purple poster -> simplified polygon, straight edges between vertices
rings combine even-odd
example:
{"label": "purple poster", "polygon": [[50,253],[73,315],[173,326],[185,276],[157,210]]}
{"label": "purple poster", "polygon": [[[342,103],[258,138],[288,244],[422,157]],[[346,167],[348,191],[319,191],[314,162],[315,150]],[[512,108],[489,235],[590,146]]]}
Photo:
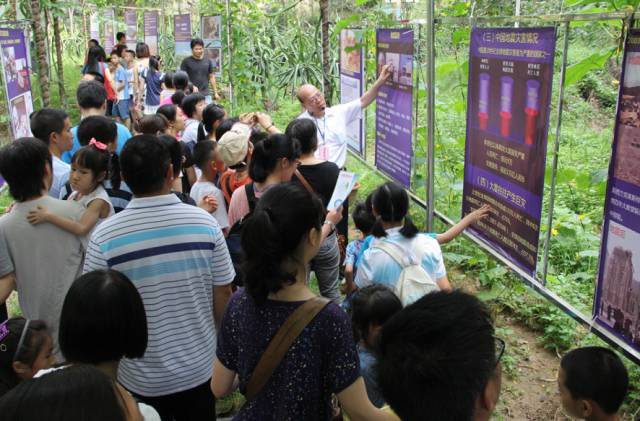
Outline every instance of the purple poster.
{"label": "purple poster", "polygon": [[99,23],[98,12],[94,10],[90,13],[89,21],[90,33],[91,40],[92,39],[99,40],[100,32],[99,27]]}
{"label": "purple poster", "polygon": [[[340,34],[340,95],[341,103],[347,103],[359,99],[363,95],[364,83],[362,35],[362,29],[343,29]],[[348,146],[355,152],[362,156],[363,152],[364,126],[362,118],[350,123],[347,127],[346,133]]]}
{"label": "purple poster", "polygon": [[27,47],[24,32],[20,29],[0,29],[0,59],[2,66],[5,83],[5,90],[8,106],[8,113],[11,129],[12,139],[31,136],[29,121],[29,116],[33,111],[33,106],[31,92]]}
{"label": "purple poster", "polygon": [[191,23],[189,14],[174,15],[174,29],[175,51],[175,55],[179,63],[182,59],[191,55],[190,43],[191,39]]}
{"label": "purple poster", "polygon": [[126,36],[126,43],[128,49],[135,50],[137,42],[137,12],[134,10],[125,10],[124,15],[125,24],[126,28],[125,32]]}
{"label": "purple poster", "polygon": [[377,71],[378,75],[384,65],[390,65],[393,73],[392,77],[381,87],[376,100],[376,133],[375,164],[377,168],[405,186],[410,187],[411,166],[413,153],[412,145],[413,111],[413,71],[414,35],[411,29],[378,29],[376,35],[377,57]]}
{"label": "purple poster", "polygon": [[616,122],[605,204],[598,278],[594,307],[594,315],[598,323],[608,328],[640,352],[640,115],[638,111],[640,107],[640,30],[631,30],[627,37],[618,102]]}
{"label": "purple poster", "polygon": [[108,55],[114,48],[114,22],[115,14],[113,9],[104,9],[104,17],[105,21],[104,26],[104,48]]}
{"label": "purple poster", "polygon": [[471,231],[487,241],[504,256],[531,274],[535,273],[537,259],[544,181],[548,126],[553,75],[553,65],[556,35],[555,28],[475,28],[471,36],[469,68],[467,126],[464,185],[462,211],[463,216],[488,203],[492,209],[489,216],[471,227]]}
{"label": "purple poster", "polygon": [[153,55],[159,55],[158,46],[158,21],[159,15],[157,11],[145,11],[144,14],[144,42],[149,46],[150,54]]}

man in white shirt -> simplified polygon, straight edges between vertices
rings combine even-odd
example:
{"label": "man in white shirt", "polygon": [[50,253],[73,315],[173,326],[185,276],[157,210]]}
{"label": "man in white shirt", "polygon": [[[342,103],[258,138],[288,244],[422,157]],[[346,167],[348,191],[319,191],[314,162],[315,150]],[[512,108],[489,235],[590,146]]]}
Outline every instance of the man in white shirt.
{"label": "man in white shirt", "polygon": [[376,99],[379,89],[391,77],[393,69],[389,65],[385,65],[381,70],[379,77],[374,84],[360,99],[327,108],[324,96],[320,90],[314,86],[309,84],[302,85],[297,92],[297,97],[306,111],[297,118],[307,118],[313,120],[317,127],[318,147],[316,154],[317,158],[333,162],[340,168],[344,168],[346,160],[347,142],[347,127],[352,121],[361,118],[361,110],[367,107]]}
{"label": "man in white shirt", "polygon": [[71,149],[73,145],[73,136],[71,132],[71,124],[67,113],[62,110],[48,108],[44,108],[34,113],[33,113],[30,119],[30,125],[33,135],[44,142],[47,146],[52,156],[52,161],[53,179],[49,193],[50,197],[58,198],[61,190],[68,181],[70,169],[70,165],[65,162],[61,159],[61,155]]}

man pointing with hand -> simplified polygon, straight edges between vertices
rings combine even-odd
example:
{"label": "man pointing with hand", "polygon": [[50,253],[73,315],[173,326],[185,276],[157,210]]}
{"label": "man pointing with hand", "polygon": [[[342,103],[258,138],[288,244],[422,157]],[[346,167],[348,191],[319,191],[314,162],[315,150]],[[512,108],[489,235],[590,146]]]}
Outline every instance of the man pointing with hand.
{"label": "man pointing with hand", "polygon": [[297,118],[305,118],[313,120],[317,129],[318,148],[316,152],[316,158],[334,162],[339,168],[343,169],[346,161],[347,141],[347,126],[353,121],[361,118],[361,110],[367,107],[376,99],[379,89],[389,78],[392,74],[393,68],[389,65],[385,65],[381,70],[379,77],[371,88],[360,98],[350,102],[327,108],[324,96],[320,90],[314,86],[309,84],[302,85],[297,92],[297,97],[306,111]]}

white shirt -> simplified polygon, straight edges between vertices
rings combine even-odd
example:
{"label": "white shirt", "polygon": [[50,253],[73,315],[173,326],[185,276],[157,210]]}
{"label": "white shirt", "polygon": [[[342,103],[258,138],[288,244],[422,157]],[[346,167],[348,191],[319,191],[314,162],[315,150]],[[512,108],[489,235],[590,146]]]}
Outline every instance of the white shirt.
{"label": "white shirt", "polygon": [[347,126],[352,122],[361,118],[361,102],[359,98],[350,102],[327,108],[322,118],[314,118],[307,110],[297,118],[304,118],[311,119],[317,126],[318,148],[315,154],[317,158],[334,162],[340,169],[344,168],[346,160],[348,136],[347,135]]}
{"label": "white shirt", "polygon": [[213,184],[214,183],[203,181],[198,181],[191,186],[190,196],[198,205],[205,196],[214,196],[218,204],[217,210],[213,212],[212,215],[217,221],[221,229],[229,228],[229,222],[224,197],[222,191]]}
{"label": "white shirt", "polygon": [[66,163],[59,158],[54,155],[52,157],[53,174],[53,178],[51,187],[49,191],[49,195],[57,199],[60,195],[60,191],[63,189],[69,178],[70,169],[70,165]]}
{"label": "white shirt", "polygon": [[109,205],[109,213],[106,218],[99,218],[94,227],[86,236],[82,238],[83,246],[86,248],[92,233],[103,221],[115,214],[114,208],[106,191],[102,185],[98,185],[94,191],[87,195],[77,198],[80,194],[76,191],[72,192],[67,200],[76,202],[82,205],[86,210],[90,203],[97,199],[101,199]]}

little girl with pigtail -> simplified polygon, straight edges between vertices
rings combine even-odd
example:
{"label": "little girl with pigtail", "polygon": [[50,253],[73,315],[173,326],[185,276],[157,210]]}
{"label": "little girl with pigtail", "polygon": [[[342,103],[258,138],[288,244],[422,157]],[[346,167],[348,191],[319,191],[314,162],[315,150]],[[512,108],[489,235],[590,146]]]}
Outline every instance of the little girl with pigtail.
{"label": "little girl with pigtail", "polygon": [[88,240],[91,233],[97,225],[105,219],[114,214],[114,209],[107,193],[102,184],[108,175],[110,155],[107,145],[93,138],[88,145],[81,148],[73,155],[71,162],[71,169],[69,180],[73,191],[66,200],[78,202],[86,209],[78,221],[73,220],[49,212],[45,206],[38,206],[29,212],[27,218],[30,223],[34,225],[46,222],[51,223],[62,229]]}

